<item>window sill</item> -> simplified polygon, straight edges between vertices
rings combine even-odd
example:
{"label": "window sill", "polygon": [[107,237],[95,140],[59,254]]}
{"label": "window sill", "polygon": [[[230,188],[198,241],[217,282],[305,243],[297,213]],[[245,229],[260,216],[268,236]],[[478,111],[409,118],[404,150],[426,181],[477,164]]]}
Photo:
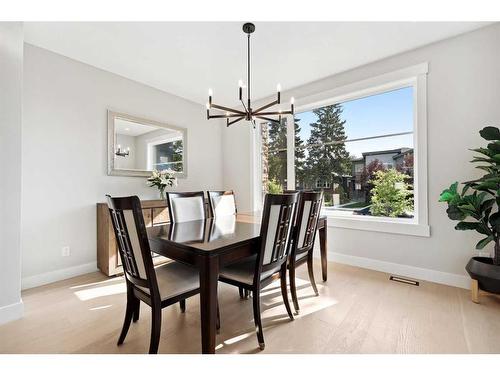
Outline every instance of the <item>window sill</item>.
{"label": "window sill", "polygon": [[430,237],[430,226],[418,223],[412,219],[390,218],[371,217],[367,216],[351,217],[343,217],[327,211],[323,210],[322,214],[326,216],[327,218],[328,227],[342,228],[360,230],[399,234],[426,237]]}

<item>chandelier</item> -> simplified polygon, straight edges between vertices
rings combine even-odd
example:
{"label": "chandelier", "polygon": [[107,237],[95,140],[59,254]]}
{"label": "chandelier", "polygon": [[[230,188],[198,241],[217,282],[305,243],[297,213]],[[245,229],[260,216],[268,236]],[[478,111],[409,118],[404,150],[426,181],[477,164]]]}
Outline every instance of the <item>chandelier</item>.
{"label": "chandelier", "polygon": [[[279,110],[275,111],[265,111],[276,105],[281,104],[281,86],[277,84],[277,95],[276,100],[260,107],[256,109],[252,108],[251,100],[250,75],[250,36],[255,30],[255,25],[251,23],[244,23],[243,30],[247,35],[247,105],[243,98],[243,90],[245,86],[242,80],[239,80],[239,99],[243,107],[242,109],[236,109],[223,106],[213,103],[213,91],[209,88],[208,95],[208,103],[206,104],[207,112],[207,119],[222,118],[226,118],[226,125],[229,126],[242,120],[251,121],[255,128],[255,119],[261,119],[268,122],[281,123],[282,115],[294,114],[294,97],[291,98],[290,106],[290,110],[286,111]],[[210,111],[212,109],[225,112],[224,114],[211,114]],[[278,119],[268,117],[270,116],[278,116]]]}

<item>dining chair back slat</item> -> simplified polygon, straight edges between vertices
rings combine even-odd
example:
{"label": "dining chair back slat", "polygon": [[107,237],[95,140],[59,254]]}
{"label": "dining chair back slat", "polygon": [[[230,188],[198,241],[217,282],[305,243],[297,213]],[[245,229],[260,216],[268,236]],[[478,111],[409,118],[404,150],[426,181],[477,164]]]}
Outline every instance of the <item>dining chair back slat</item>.
{"label": "dining chair back slat", "polygon": [[286,261],[288,252],[298,199],[298,193],[292,194],[267,194],[265,200],[262,219],[261,230],[261,239],[260,262],[262,271],[268,271],[272,269],[279,270],[281,265]]}
{"label": "dining chair back slat", "polygon": [[113,198],[107,194],[108,206],[118,247],[118,251],[123,265],[124,273],[128,281],[138,287],[146,288],[150,289],[152,294],[158,292],[158,288],[150,249],[140,201],[137,196]]}
{"label": "dining chair back slat", "polygon": [[296,228],[296,249],[300,252],[310,250],[314,244],[321,208],[323,197],[323,192],[302,192],[300,195],[298,210],[297,215]]}

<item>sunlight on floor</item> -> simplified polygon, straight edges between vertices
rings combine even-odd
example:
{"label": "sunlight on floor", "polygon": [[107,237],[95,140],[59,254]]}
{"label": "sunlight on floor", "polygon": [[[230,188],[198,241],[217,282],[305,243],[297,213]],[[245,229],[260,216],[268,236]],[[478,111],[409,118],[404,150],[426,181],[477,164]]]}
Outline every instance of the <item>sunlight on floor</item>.
{"label": "sunlight on floor", "polygon": [[98,310],[106,309],[113,306],[114,305],[104,305],[102,306],[94,307],[89,309],[89,311],[93,311]]}
{"label": "sunlight on floor", "polygon": [[124,277],[113,277],[108,279],[97,282],[79,285],[69,287],[69,289],[74,290],[72,289],[77,289],[100,285],[114,283],[118,282],[119,283],[123,283],[125,282],[123,278]]}
{"label": "sunlight on floor", "polygon": [[96,298],[108,296],[113,295],[126,293],[126,286],[122,280],[120,283],[92,288],[73,292],[81,301],[85,301],[90,300]]}
{"label": "sunlight on floor", "polygon": [[[282,298],[280,284],[279,280],[274,282],[262,290],[261,295],[261,315],[264,322],[263,327],[265,332],[273,329],[280,324],[284,324],[291,323],[286,313]],[[328,308],[339,303],[339,301],[333,298],[324,296],[321,292],[324,286],[320,284],[317,285],[320,295],[316,297],[309,281],[305,279],[296,278],[297,292],[300,308],[300,314],[294,314],[295,321],[307,316]],[[216,350],[233,345],[247,339],[255,339],[255,331],[253,328],[243,333],[240,333],[235,336],[225,340],[216,346]],[[294,311],[289,288],[288,284],[288,295],[292,311]],[[252,318],[252,326],[253,324],[253,316]]]}

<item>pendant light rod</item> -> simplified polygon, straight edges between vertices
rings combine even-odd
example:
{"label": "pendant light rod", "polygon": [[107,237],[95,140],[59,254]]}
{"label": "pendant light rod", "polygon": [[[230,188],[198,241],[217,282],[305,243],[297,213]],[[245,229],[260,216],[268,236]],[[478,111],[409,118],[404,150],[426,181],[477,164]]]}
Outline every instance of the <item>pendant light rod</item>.
{"label": "pendant light rod", "polygon": [[[291,98],[290,110],[286,111],[282,110],[263,112],[265,110],[281,103],[281,85],[277,84],[277,99],[261,107],[254,111],[251,106],[251,63],[250,36],[255,30],[255,25],[251,23],[245,23],[242,29],[247,35],[247,104],[246,106],[242,96],[243,83],[240,79],[239,84],[239,99],[243,107],[243,110],[235,109],[213,103],[213,91],[209,88],[209,97],[206,107],[207,119],[222,118],[226,118],[226,125],[229,126],[244,119],[253,123],[255,129],[255,117],[270,122],[281,123],[282,115],[294,115],[294,99]],[[214,109],[221,111],[225,111],[225,114],[211,114],[209,110]],[[274,119],[266,116],[278,116],[278,119]],[[231,121],[230,118],[237,118]]]}
{"label": "pendant light rod", "polygon": [[247,95],[248,101],[247,116],[247,120],[250,120],[249,116],[251,115],[251,97],[250,93],[251,93],[250,89],[251,83],[250,78],[250,33],[248,33],[247,36],[247,42],[248,40],[247,47]]}

